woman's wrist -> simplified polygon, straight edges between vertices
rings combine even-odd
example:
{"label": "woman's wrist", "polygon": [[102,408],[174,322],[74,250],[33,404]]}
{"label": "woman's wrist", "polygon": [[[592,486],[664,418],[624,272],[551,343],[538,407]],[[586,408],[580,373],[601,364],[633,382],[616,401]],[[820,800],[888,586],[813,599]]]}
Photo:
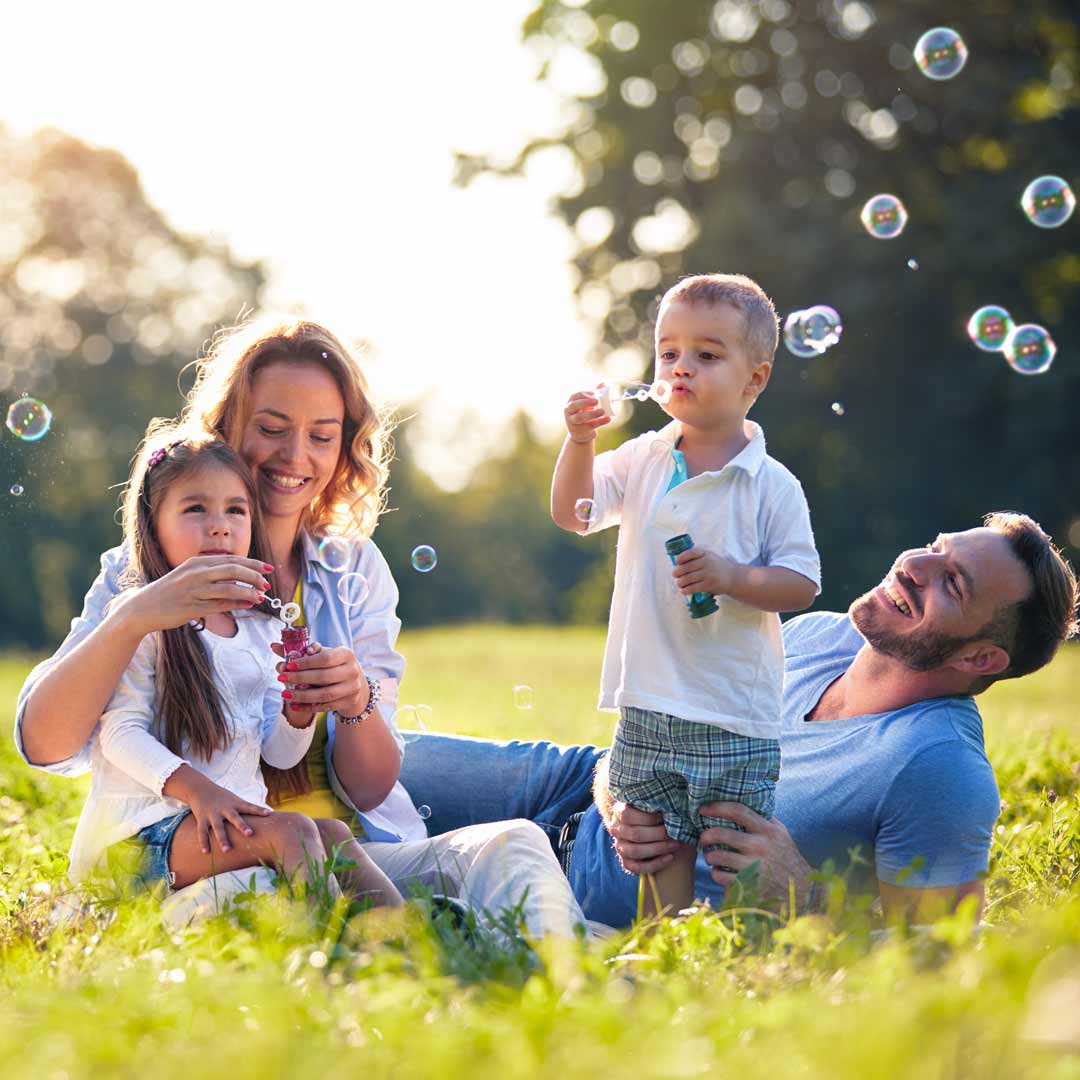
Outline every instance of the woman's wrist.
{"label": "woman's wrist", "polygon": [[147,613],[144,609],[143,599],[139,594],[144,590],[138,589],[126,594],[122,592],[111,603],[101,624],[108,626],[112,637],[118,637],[128,640],[133,646],[133,652],[145,636],[159,628],[148,624]]}

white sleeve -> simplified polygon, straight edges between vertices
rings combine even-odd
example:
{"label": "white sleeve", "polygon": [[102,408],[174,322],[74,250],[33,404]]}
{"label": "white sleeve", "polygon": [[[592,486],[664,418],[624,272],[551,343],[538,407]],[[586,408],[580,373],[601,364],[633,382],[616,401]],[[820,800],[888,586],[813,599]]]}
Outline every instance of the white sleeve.
{"label": "white sleeve", "polygon": [[620,523],[624,497],[635,449],[639,442],[640,436],[622,444],[614,450],[603,452],[595,458],[593,469],[593,512],[584,535],[591,535]]}
{"label": "white sleeve", "polygon": [[304,728],[297,728],[290,724],[280,708],[280,692],[275,688],[273,693],[277,700],[278,711],[276,717],[264,722],[261,756],[268,765],[280,769],[288,769],[298,764],[305,756],[311,745],[316,726],[314,719]]}
{"label": "white sleeve", "polygon": [[149,634],[140,644],[101,720],[98,738],[102,754],[110,763],[160,797],[166,780],[186,761],[172,752],[150,732],[155,717],[157,634]]}
{"label": "white sleeve", "polygon": [[773,485],[764,510],[763,537],[763,565],[786,568],[797,572],[815,584],[819,594],[821,590],[821,567],[813,536],[808,505],[798,480],[789,474],[783,483]]}
{"label": "white sleeve", "polygon": [[127,564],[126,548],[116,547],[101,555],[101,569],[86,595],[81,615],[73,619],[68,634],[54,654],[34,667],[27,677],[18,696],[15,720],[14,738],[17,750],[27,764],[54,774],[71,777],[81,775],[89,770],[91,758],[90,751],[92,736],[79,752],[69,758],[51,764],[36,765],[27,758],[22,741],[22,725],[27,701],[37,682],[60,660],[84,640],[103,620],[109,604],[121,591],[119,579]]}

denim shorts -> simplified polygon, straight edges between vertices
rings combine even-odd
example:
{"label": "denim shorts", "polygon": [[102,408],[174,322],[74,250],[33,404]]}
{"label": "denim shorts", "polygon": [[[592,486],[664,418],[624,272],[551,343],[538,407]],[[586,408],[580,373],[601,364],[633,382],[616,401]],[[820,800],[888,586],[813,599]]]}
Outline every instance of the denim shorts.
{"label": "denim shorts", "polygon": [[191,809],[186,809],[179,813],[156,822],[140,830],[135,837],[143,846],[137,877],[142,888],[149,890],[153,889],[163,882],[167,886],[166,891],[172,887],[175,882],[175,876],[169,868],[169,860],[176,831],[182,823],[191,813]]}

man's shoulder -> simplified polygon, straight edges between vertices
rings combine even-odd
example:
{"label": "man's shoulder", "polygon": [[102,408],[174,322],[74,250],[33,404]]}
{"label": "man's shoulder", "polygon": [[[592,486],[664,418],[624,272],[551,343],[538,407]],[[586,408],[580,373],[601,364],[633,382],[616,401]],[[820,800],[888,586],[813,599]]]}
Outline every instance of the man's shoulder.
{"label": "man's shoulder", "polygon": [[846,613],[819,611],[799,615],[784,622],[781,629],[787,658],[810,653],[849,653],[853,656],[863,645],[864,639],[855,628]]}

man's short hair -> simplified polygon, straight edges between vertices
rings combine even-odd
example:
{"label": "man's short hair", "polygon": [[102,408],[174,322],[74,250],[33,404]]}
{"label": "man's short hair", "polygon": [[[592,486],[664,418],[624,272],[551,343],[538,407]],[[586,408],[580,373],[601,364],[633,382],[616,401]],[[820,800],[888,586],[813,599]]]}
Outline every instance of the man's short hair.
{"label": "man's short hair", "polygon": [[778,344],[778,317],[772,301],[757,283],[743,274],[717,274],[686,276],[667,291],[661,301],[661,308],[668,304],[678,302],[689,304],[730,305],[744,316],[744,340],[751,359],[754,365],[773,360]]}
{"label": "man's short hair", "polygon": [[1014,554],[1030,574],[1033,584],[1031,592],[1024,600],[1001,609],[982,635],[999,644],[1009,655],[1010,665],[1000,674],[980,681],[982,689],[999,679],[1016,678],[1038,670],[1051,660],[1061,644],[1077,633],[1078,586],[1074,571],[1037,522],[1026,515],[1008,512],[994,512],[985,517],[983,525],[1001,534],[1007,539]]}

